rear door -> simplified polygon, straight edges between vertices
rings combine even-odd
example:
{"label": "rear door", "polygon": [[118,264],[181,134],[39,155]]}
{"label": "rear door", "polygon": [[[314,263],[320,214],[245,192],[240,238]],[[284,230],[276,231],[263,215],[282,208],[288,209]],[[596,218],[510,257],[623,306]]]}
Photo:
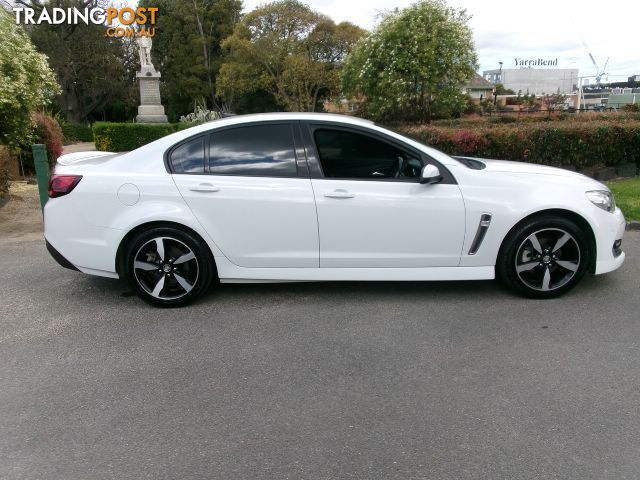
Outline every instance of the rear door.
{"label": "rear door", "polygon": [[186,202],[219,248],[232,263],[243,267],[319,267],[318,227],[314,196],[300,139],[299,126],[296,122],[262,122],[220,128],[178,144],[168,152],[168,160],[175,182]]}

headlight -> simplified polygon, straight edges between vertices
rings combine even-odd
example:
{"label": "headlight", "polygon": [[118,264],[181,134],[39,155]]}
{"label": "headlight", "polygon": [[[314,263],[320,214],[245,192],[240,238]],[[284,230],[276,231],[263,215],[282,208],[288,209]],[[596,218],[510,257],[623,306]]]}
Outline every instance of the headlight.
{"label": "headlight", "polygon": [[615,202],[613,195],[610,191],[602,190],[596,190],[594,191],[587,191],[586,194],[589,200],[595,205],[602,209],[611,213],[614,212],[616,207]]}

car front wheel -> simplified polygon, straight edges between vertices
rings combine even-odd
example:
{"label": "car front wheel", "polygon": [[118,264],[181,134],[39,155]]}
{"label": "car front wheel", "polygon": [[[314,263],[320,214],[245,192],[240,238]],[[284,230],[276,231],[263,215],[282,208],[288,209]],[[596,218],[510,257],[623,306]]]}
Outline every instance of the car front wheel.
{"label": "car front wheel", "polygon": [[140,298],[154,305],[168,307],[186,305],[194,300],[209,288],[213,275],[214,267],[208,247],[200,239],[185,231],[169,227],[158,227],[136,234],[128,244],[125,263],[127,279]]}
{"label": "car front wheel", "polygon": [[558,216],[535,218],[519,227],[506,239],[496,266],[498,276],[510,287],[532,298],[548,298],[558,296],[573,288],[586,273],[590,255],[589,244],[583,231],[572,221]]}

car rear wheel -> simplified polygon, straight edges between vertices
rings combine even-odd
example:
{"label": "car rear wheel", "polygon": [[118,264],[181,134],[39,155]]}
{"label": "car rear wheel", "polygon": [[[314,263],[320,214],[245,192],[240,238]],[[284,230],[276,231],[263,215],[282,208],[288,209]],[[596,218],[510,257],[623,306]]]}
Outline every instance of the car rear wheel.
{"label": "car rear wheel", "polygon": [[213,260],[207,246],[200,239],[185,231],[169,227],[158,227],[136,234],[128,244],[125,262],[126,276],[132,287],[141,298],[154,305],[165,307],[183,306],[193,301],[206,291],[210,286],[214,270]]}
{"label": "car rear wheel", "polygon": [[533,298],[549,298],[561,295],[575,286],[585,274],[590,257],[589,244],[583,231],[572,221],[559,217],[552,216],[535,218],[517,228],[505,241],[496,265],[497,275],[511,288]]}

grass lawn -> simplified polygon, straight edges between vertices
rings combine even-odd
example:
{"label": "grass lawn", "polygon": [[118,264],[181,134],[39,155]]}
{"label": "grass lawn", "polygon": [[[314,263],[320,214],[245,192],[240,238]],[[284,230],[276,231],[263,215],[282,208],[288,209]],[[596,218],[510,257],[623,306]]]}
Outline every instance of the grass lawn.
{"label": "grass lawn", "polygon": [[611,181],[607,183],[614,194],[617,206],[622,210],[627,221],[631,220],[640,221],[640,177],[622,180]]}

